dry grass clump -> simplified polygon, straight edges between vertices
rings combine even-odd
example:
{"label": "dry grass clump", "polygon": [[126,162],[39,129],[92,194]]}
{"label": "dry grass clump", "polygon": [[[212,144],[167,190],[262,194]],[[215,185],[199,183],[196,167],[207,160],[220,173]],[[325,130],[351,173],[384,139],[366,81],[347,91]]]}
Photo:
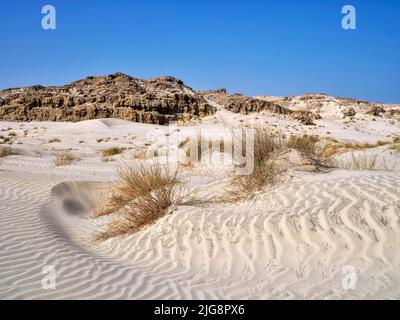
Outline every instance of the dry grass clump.
{"label": "dry grass clump", "polygon": [[59,143],[62,141],[58,138],[53,138],[48,141],[49,144],[54,143]]}
{"label": "dry grass clump", "polygon": [[94,236],[95,240],[105,240],[119,235],[135,233],[140,230],[145,226],[153,223],[163,216],[167,214],[170,207],[179,204],[182,198],[182,195],[177,171],[171,171],[168,167],[164,167],[157,163],[155,164],[142,164],[134,167],[124,166],[118,170],[119,181],[112,190],[111,198],[108,203],[93,215],[96,217],[115,214],[116,218],[107,225],[107,230]]}
{"label": "dry grass clump", "polygon": [[[262,127],[260,126],[255,128],[254,133],[254,159],[255,167],[260,167],[273,157],[274,153],[278,152],[285,148],[286,144],[284,135],[277,133],[272,133],[268,127]],[[243,143],[245,140],[243,138]]]}
{"label": "dry grass clump", "polygon": [[133,159],[137,160],[139,159],[143,160],[147,158],[147,153],[146,149],[142,148],[138,149],[135,149],[133,152]]}
{"label": "dry grass clump", "polygon": [[392,143],[389,141],[378,141],[374,144],[370,143],[342,143],[335,141],[330,141],[330,143],[327,143],[324,150],[325,156],[330,157],[335,155],[338,154],[347,152],[351,150],[362,150],[376,148],[382,146],[389,145]]}
{"label": "dry grass clump", "polygon": [[376,154],[372,155],[368,154],[365,152],[357,154],[353,153],[352,152],[350,159],[348,158],[343,158],[337,159],[339,158],[332,159],[332,164],[336,167],[344,169],[357,170],[377,170],[378,155]]}
{"label": "dry grass clump", "polygon": [[[237,201],[244,198],[250,198],[254,196],[255,192],[259,191],[267,186],[275,184],[281,180],[284,170],[280,164],[279,155],[284,151],[290,149],[298,150],[302,155],[314,164],[317,168],[329,165],[329,158],[325,153],[325,143],[315,136],[305,135],[298,137],[293,136],[288,139],[281,133],[274,133],[267,127],[259,126],[254,129],[254,153],[253,157],[254,169],[252,173],[248,175],[235,177],[232,181],[233,190],[228,191],[227,197],[229,201]],[[241,139],[243,143],[247,139]],[[241,150],[247,150],[244,146]]]}
{"label": "dry grass clump", "polygon": [[108,157],[116,155],[123,153],[125,149],[123,148],[116,147],[112,147],[101,151],[102,156],[104,157]]}
{"label": "dry grass clump", "polygon": [[53,163],[55,167],[66,166],[71,164],[78,159],[72,155],[69,151],[64,151],[61,153],[57,154],[53,162]]}
{"label": "dry grass clump", "polygon": [[[188,160],[187,164],[191,164],[194,162],[200,162],[202,158],[202,152],[206,152],[208,157],[209,155],[209,149],[211,149],[211,144],[210,146],[211,141],[205,140],[203,141],[204,138],[200,132],[198,132],[196,136],[197,137],[191,138],[187,137],[182,141],[178,144],[178,148],[184,149],[186,153],[186,157]],[[202,150],[205,146],[207,150]]]}
{"label": "dry grass clump", "polygon": [[327,151],[327,143],[323,141],[317,136],[308,135],[304,135],[299,137],[295,136],[291,136],[287,142],[286,146],[290,149],[295,149],[302,153],[303,157],[307,158],[310,161],[318,168],[328,166],[331,153]]}
{"label": "dry grass clump", "polygon": [[112,139],[109,137],[107,138],[100,138],[96,139],[96,142],[99,143],[108,142]]}
{"label": "dry grass clump", "polygon": [[399,152],[400,152],[400,137],[394,137],[393,140],[392,144],[389,147],[389,149]]}
{"label": "dry grass clump", "polygon": [[[279,166],[275,160],[276,154],[284,148],[284,141],[283,136],[272,133],[269,128],[259,126],[254,129],[254,153],[251,160],[253,160],[254,168],[251,174],[247,175],[233,177],[232,182],[233,189],[229,190],[226,196],[226,200],[235,202],[245,198],[250,198],[254,196],[255,192],[262,190],[266,186],[274,184],[279,180],[280,172]],[[248,151],[245,145],[245,134],[242,133],[242,153]]]}
{"label": "dry grass clump", "polygon": [[400,143],[396,143],[398,144],[393,144],[389,147],[392,151],[393,150],[397,152],[400,152]]}
{"label": "dry grass clump", "polygon": [[12,142],[10,138],[8,137],[0,136],[0,144],[4,144],[9,143],[7,144],[12,144]]}
{"label": "dry grass clump", "polygon": [[4,148],[0,148],[0,158],[2,158],[13,155],[17,155],[18,153],[10,148],[8,147],[2,147]]}

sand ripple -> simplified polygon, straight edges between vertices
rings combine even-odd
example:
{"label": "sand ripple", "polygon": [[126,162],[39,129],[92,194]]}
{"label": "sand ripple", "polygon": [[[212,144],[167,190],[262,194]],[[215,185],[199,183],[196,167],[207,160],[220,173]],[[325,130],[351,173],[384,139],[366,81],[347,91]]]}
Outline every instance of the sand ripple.
{"label": "sand ripple", "polygon": [[[102,199],[102,185],[91,183],[63,183],[52,189],[52,185],[26,181],[12,177],[0,179],[0,299],[51,299],[55,298],[74,299],[204,299],[233,298],[237,299],[294,298],[320,299],[351,298],[400,298],[400,175],[393,173],[372,173],[359,172],[346,176],[322,175],[303,181],[291,182],[280,186],[249,203],[238,206],[215,206],[204,208],[184,207],[138,234],[111,240],[97,246],[90,245],[84,238],[98,227],[98,222],[89,219],[88,214],[97,201]],[[57,286],[55,290],[45,290],[41,287],[42,269],[46,264],[55,266],[57,274]],[[342,285],[347,265],[356,270],[357,278],[355,289],[346,290]]]}

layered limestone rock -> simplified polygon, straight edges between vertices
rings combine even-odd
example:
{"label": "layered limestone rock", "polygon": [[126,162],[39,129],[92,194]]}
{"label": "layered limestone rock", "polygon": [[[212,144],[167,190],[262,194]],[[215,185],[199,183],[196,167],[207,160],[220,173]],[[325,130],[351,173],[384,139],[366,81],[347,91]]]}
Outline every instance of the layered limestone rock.
{"label": "layered limestone rock", "polygon": [[279,99],[275,100],[270,100],[248,97],[238,94],[228,95],[225,89],[202,91],[201,93],[206,99],[222,106],[228,110],[236,113],[247,114],[255,112],[267,111],[282,115],[287,115],[300,122],[306,125],[314,125],[313,120],[321,118],[318,114],[308,111],[292,110],[287,106],[291,104]]}
{"label": "layered limestone rock", "polygon": [[172,77],[163,77],[146,80],[139,79],[120,73],[116,73],[108,76],[92,77],[77,81],[67,85],[58,87],[51,87],[35,86],[24,88],[16,88],[0,91],[0,120],[23,121],[78,121],[102,118],[117,118],[145,123],[160,124],[166,124],[171,121],[187,120],[196,117],[201,117],[214,113],[215,109],[207,103],[203,97],[184,84],[183,82]]}
{"label": "layered limestone rock", "polygon": [[287,115],[288,114],[292,114],[290,110],[285,108],[274,102],[262,100],[255,98],[247,97],[240,94],[235,94],[231,95],[227,94],[226,89],[221,89],[217,90],[201,91],[201,93],[205,98],[218,104],[224,106],[224,108],[230,111],[237,113],[245,114],[267,110],[275,113]]}

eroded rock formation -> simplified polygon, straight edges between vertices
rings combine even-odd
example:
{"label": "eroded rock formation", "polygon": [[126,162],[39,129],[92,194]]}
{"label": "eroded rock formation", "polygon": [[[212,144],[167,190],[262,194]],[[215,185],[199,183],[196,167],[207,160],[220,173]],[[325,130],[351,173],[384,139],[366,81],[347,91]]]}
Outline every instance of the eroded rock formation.
{"label": "eroded rock formation", "polygon": [[25,88],[16,88],[0,91],[0,120],[35,121],[78,121],[102,118],[118,118],[145,123],[160,124],[197,117],[202,117],[215,112],[215,108],[209,105],[202,96],[195,92],[181,81],[171,77],[163,77],[146,80],[139,79],[120,73],[116,73],[108,76],[92,77],[77,81],[67,85],[58,87],[44,87],[39,85]]}

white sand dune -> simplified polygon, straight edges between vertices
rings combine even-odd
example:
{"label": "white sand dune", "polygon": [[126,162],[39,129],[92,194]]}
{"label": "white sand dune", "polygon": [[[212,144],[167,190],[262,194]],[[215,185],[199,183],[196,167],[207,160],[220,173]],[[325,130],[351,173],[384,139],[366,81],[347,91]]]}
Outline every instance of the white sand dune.
{"label": "white sand dune", "polygon": [[[94,247],[85,240],[90,232],[98,229],[94,222],[85,218],[100,199],[105,186],[97,183],[62,183],[51,189],[50,185],[30,182],[12,177],[2,178],[1,211],[7,210],[9,216],[1,215],[1,266],[0,294],[1,298],[130,299],[151,299],[234,298],[238,299],[259,298],[400,298],[400,218],[400,176],[385,173],[373,174],[362,172],[349,176],[347,171],[341,176],[337,174],[284,184],[250,205],[245,203],[239,207],[183,208],[139,233],[128,237],[113,239]],[[55,265],[57,272],[57,290],[41,290],[42,266]],[[351,265],[356,269],[358,278],[356,290],[344,290],[342,286],[343,267]],[[51,192],[55,201],[51,204]]]}
{"label": "white sand dune", "polygon": [[[166,132],[166,128],[114,120],[98,120],[75,124],[29,124],[5,123],[18,133],[20,155],[12,156],[0,160],[0,299],[269,299],[400,299],[400,168],[393,171],[359,171],[335,169],[327,173],[298,173],[291,180],[260,194],[251,201],[234,205],[180,206],[176,211],[136,234],[112,239],[99,243],[89,242],[90,235],[104,227],[103,219],[90,219],[90,212],[107,198],[109,182],[115,179],[115,170],[121,161],[133,161],[129,149],[122,155],[117,155],[109,162],[102,162],[99,151],[110,146],[141,146],[153,137]],[[210,194],[220,191],[219,179],[227,175],[222,169],[191,171],[193,185],[203,185],[204,190]],[[68,166],[55,168],[52,164],[54,153],[67,148],[81,159]],[[42,288],[43,267],[51,265],[56,269],[56,289]],[[344,285],[349,270],[353,271],[354,289]],[[23,138],[19,132],[28,127],[31,133]],[[96,137],[111,137],[107,142],[97,143]],[[62,141],[49,144],[47,139],[57,137]],[[398,155],[390,153],[390,162],[398,161]]]}

